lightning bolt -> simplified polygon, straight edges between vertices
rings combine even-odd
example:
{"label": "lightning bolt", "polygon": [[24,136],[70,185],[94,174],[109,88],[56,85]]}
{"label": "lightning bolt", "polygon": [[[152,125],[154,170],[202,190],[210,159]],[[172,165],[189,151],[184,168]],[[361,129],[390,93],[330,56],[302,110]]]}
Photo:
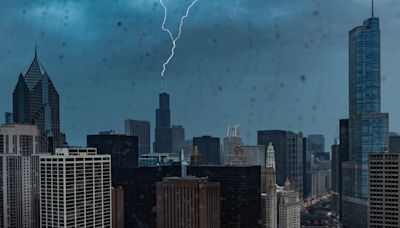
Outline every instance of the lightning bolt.
{"label": "lightning bolt", "polygon": [[163,31],[168,33],[172,42],[171,54],[163,64],[162,68],[161,77],[163,77],[166,70],[166,67],[174,56],[177,42],[180,38],[182,33],[182,29],[184,22],[184,21],[189,15],[191,8],[199,1],[197,0],[193,0],[186,10],[186,12],[184,16],[180,19],[179,31],[175,39],[172,33],[169,29],[165,27],[166,19],[167,21],[168,12],[167,8],[164,3],[163,0],[160,0],[160,3],[164,9],[164,17],[161,28]]}

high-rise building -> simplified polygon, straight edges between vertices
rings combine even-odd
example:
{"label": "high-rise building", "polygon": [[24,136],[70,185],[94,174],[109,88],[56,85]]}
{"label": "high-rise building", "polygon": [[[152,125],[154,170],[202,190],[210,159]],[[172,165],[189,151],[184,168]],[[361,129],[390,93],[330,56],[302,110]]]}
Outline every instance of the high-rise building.
{"label": "high-rise building", "polygon": [[97,152],[99,155],[103,155],[107,154],[111,155],[112,169],[112,178],[115,182],[118,178],[119,174],[116,168],[125,167],[134,167],[138,165],[138,136],[130,136],[114,134],[115,133],[106,134],[104,131],[103,134],[95,135],[87,135],[87,147],[93,148],[97,148]]}
{"label": "high-rise building", "polygon": [[112,228],[111,187],[111,159],[110,155],[98,155],[95,148],[64,148],[56,149],[55,155],[48,155],[40,156],[40,227],[75,227]]}
{"label": "high-rise building", "polygon": [[246,157],[244,151],[240,145],[236,145],[238,146],[235,146],[234,151],[230,156],[230,160],[229,165],[232,166],[245,166],[246,164]]}
{"label": "high-rise building", "polygon": [[320,196],[328,192],[331,188],[331,162],[330,160],[320,161],[316,162],[313,168],[311,178],[312,187],[311,190],[311,196],[314,197]]}
{"label": "high-rise building", "polygon": [[242,139],[240,135],[240,126],[241,125],[237,124],[233,126],[228,126],[227,134],[223,139],[223,149],[221,155],[221,164],[225,165],[229,165],[231,156],[234,151],[235,147],[238,145],[243,145],[243,143]]}
{"label": "high-rise building", "polygon": [[278,228],[300,228],[300,210],[301,206],[299,198],[299,193],[294,190],[288,178],[284,187],[279,187],[277,195],[278,195]]}
{"label": "high-rise building", "polygon": [[157,215],[157,228],[165,228],[169,227],[180,228],[220,228],[220,184],[218,183],[209,182],[207,177],[202,178],[190,177],[165,177],[162,182],[158,182],[156,186],[157,196]]}
{"label": "high-rise building", "polygon": [[5,122],[3,123],[8,124],[12,124],[13,122],[13,114],[9,112],[5,112]]}
{"label": "high-rise building", "polygon": [[172,153],[180,153],[181,150],[184,149],[185,145],[185,131],[182,125],[173,125],[171,129],[172,133]]}
{"label": "high-rise building", "polygon": [[124,189],[121,187],[114,188],[113,186],[112,191],[112,225],[113,223],[112,228],[124,228]]}
{"label": "high-rise building", "polygon": [[304,199],[308,198],[311,194],[311,188],[312,188],[311,184],[312,164],[313,163],[312,159],[313,157],[310,150],[310,143],[308,138],[304,136],[303,141],[303,197]]}
{"label": "high-rise building", "polygon": [[332,154],[331,166],[332,170],[331,182],[332,198],[332,208],[336,215],[340,215],[340,185],[341,187],[340,180],[341,182],[340,169],[341,165],[339,164],[341,163],[340,158],[340,146],[337,141],[333,144],[331,148]]}
{"label": "high-rise building", "polygon": [[165,93],[161,93],[159,96],[159,108],[156,109],[156,120],[155,137],[154,152],[159,153],[172,153],[172,135],[170,111],[170,105],[169,94]]}
{"label": "high-rise building", "polygon": [[342,163],[343,189],[342,208],[344,216],[342,218],[343,226],[346,227],[358,228],[367,227],[368,189],[368,154],[372,152],[383,152],[389,150],[388,113],[381,113],[381,68],[379,19],[373,15],[364,21],[363,25],[353,28],[349,33],[349,161]]}
{"label": "high-rise building", "polygon": [[272,130],[267,130],[265,131],[258,131],[258,145],[263,145],[268,146],[269,142],[274,146],[275,154],[276,168],[276,172],[277,184],[281,186],[285,185],[285,181],[288,177],[295,188],[300,194],[302,197],[303,187],[303,137],[302,133],[295,133],[290,131]]}
{"label": "high-rise building", "polygon": [[277,196],[276,181],[275,162],[274,147],[270,142],[267,148],[267,157],[265,167],[265,176],[266,180],[265,183],[266,187],[265,198],[265,228],[277,228]]}
{"label": "high-rise building", "polygon": [[[261,218],[260,173],[261,171],[259,166],[246,167],[240,166],[188,166],[186,174],[199,177],[207,177],[210,182],[220,182],[221,210],[221,228],[261,227]],[[141,167],[124,169],[120,172],[124,174],[117,186],[122,186],[125,191],[125,224],[131,224],[136,227],[156,227],[156,182],[162,181],[163,177],[172,177],[181,175],[181,166],[161,166],[157,167]]]}
{"label": "high-rise building", "polygon": [[389,228],[400,227],[400,218],[399,214],[400,204],[400,186],[399,182],[400,168],[400,153],[369,153],[369,199],[368,222],[368,228],[375,228],[379,227],[384,228]]}
{"label": "high-rise building", "polygon": [[338,173],[339,179],[339,185],[337,189],[338,189],[339,201],[338,200],[339,206],[338,211],[337,213],[341,219],[343,216],[342,211],[343,203],[343,188],[344,190],[343,183],[344,178],[343,175],[343,164],[348,161],[349,161],[349,119],[341,119],[339,122],[339,158],[336,159],[339,160],[339,169]]}
{"label": "high-rise building", "polygon": [[9,124],[0,126],[0,168],[1,172],[0,179],[0,227],[9,228],[13,227],[24,228],[38,228],[40,223],[39,214],[39,173],[38,141],[39,131],[35,125]]}
{"label": "high-rise building", "polygon": [[13,122],[20,124],[34,124],[38,126],[39,132],[38,141],[39,139],[39,152],[43,153],[54,152],[54,148],[61,146],[60,137],[59,101],[59,95],[54,86],[52,81],[38,59],[36,48],[34,58],[34,59],[26,72],[20,74],[19,78],[13,93]]}
{"label": "high-rise building", "polygon": [[391,132],[389,136],[389,151],[392,152],[400,153],[400,135],[398,133],[392,132]]}
{"label": "high-rise building", "polygon": [[139,156],[143,154],[147,154],[150,153],[150,122],[148,121],[144,121],[128,119],[126,120],[125,121],[125,134],[128,136],[137,136],[138,138],[138,152]]}
{"label": "high-rise building", "polygon": [[309,146],[310,153],[313,154],[318,153],[325,152],[325,140],[324,135],[316,134],[314,135],[310,135],[306,138],[308,138]]}
{"label": "high-rise building", "polygon": [[245,145],[240,147],[243,149],[245,157],[246,157],[246,165],[249,166],[265,166],[266,156],[266,146],[264,145]]}
{"label": "high-rise building", "polygon": [[194,137],[193,140],[193,147],[197,146],[199,151],[200,151],[201,156],[199,157],[201,158],[200,163],[203,165],[220,165],[220,139],[215,137],[207,136],[204,136],[200,137]]}

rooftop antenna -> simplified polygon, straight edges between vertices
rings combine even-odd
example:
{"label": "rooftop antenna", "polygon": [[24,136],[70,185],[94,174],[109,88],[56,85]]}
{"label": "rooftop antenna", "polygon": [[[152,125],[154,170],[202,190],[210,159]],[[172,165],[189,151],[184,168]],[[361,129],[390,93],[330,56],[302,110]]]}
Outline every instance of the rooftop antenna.
{"label": "rooftop antenna", "polygon": [[34,53],[35,51],[34,56],[36,60],[37,58],[37,44],[35,41],[35,46],[34,50],[35,48]]}
{"label": "rooftop antenna", "polygon": [[372,0],[372,18],[374,18],[374,0]]}

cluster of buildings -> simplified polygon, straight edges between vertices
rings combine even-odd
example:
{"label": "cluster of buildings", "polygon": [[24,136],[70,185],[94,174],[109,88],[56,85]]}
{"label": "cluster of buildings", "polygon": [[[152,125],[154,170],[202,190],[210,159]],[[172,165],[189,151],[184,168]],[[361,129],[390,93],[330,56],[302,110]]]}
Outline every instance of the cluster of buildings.
{"label": "cluster of buildings", "polygon": [[362,24],[349,32],[349,118],[339,121],[339,138],[331,146],[331,153],[325,151],[325,139],[323,135],[313,135],[305,136],[300,132],[280,130],[261,130],[257,132],[257,145],[246,145],[242,140],[239,124],[228,127],[227,134],[222,139],[206,135],[187,139],[183,125],[171,125],[170,96],[166,93],[159,94],[159,106],[156,111],[155,141],[151,142],[151,129],[149,121],[125,119],[125,134],[119,134],[113,131],[106,131],[87,136],[87,145],[83,147],[69,147],[65,135],[60,131],[59,108],[59,96],[49,76],[39,61],[36,50],[33,61],[26,72],[21,73],[13,94],[13,113],[6,113],[5,124],[0,126],[0,215],[0,227],[132,227],[233,228],[238,227],[301,228],[301,211],[307,210],[305,202],[313,202],[325,195],[332,196],[332,209],[343,227],[399,227],[399,214],[400,136],[394,132],[389,134],[388,113],[381,113],[380,64],[380,40],[379,19],[373,15]]}

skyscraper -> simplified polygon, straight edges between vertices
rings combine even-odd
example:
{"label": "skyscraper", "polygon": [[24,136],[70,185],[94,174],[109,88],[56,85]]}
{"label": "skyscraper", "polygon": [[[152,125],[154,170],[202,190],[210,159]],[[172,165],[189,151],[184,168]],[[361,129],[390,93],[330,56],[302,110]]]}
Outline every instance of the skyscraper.
{"label": "skyscraper", "polygon": [[389,136],[389,152],[396,153],[394,152],[399,153],[400,153],[400,135],[397,133],[391,132]]}
{"label": "skyscraper", "polygon": [[130,136],[114,134],[100,134],[98,135],[87,135],[87,146],[91,148],[97,148],[97,153],[100,155],[104,155],[106,154],[111,155],[113,184],[118,178],[120,174],[116,168],[133,167],[138,165],[138,136]]}
{"label": "skyscraper", "polygon": [[316,134],[314,135],[310,135],[308,136],[309,146],[310,153],[312,154],[325,152],[325,140],[324,135]]}
{"label": "skyscraper", "polygon": [[181,149],[184,149],[185,145],[185,131],[182,125],[173,125],[171,129],[172,133],[172,152],[175,153],[180,153]]}
{"label": "skyscraper", "polygon": [[237,124],[233,126],[228,126],[227,134],[223,139],[223,148],[221,156],[221,164],[226,165],[230,164],[230,158],[234,150],[237,145],[243,145],[243,143],[242,139],[240,135],[240,126]]}
{"label": "skyscraper", "polygon": [[265,228],[277,228],[277,199],[276,182],[275,161],[274,148],[271,142],[269,144],[267,148],[267,154],[265,172],[266,181],[265,182],[266,186],[265,203],[265,214],[266,212],[265,219]]}
{"label": "skyscraper", "polygon": [[75,227],[108,228],[112,227],[111,217],[112,213],[111,204],[111,159],[110,155],[97,155],[96,148],[64,148],[56,149],[55,155],[48,155],[40,156],[40,176],[41,180],[40,185],[40,206],[40,218],[41,227],[45,228],[49,227]]}
{"label": "skyscraper", "polygon": [[368,187],[368,154],[372,152],[380,152],[387,151],[389,146],[388,119],[388,113],[381,113],[381,68],[380,45],[380,35],[379,20],[372,12],[372,16],[364,21],[363,25],[356,27],[349,32],[349,161],[342,164],[343,185],[343,203],[342,207],[344,216],[342,218],[344,227],[350,227],[355,228],[367,227]]}
{"label": "skyscraper", "polygon": [[39,132],[35,125],[8,124],[0,126],[0,169],[1,173],[0,178],[0,227],[9,228],[7,227],[30,228],[38,228],[40,223],[38,210],[40,209],[39,198],[39,158],[37,153],[38,149],[38,144],[37,139]]}
{"label": "skyscraper", "polygon": [[193,147],[197,146],[201,156],[200,157],[200,164],[205,165],[220,165],[220,139],[215,137],[207,136],[203,136],[201,137],[194,137],[193,140]]}
{"label": "skyscraper", "polygon": [[155,140],[155,145],[154,152],[161,153],[172,153],[172,133],[170,117],[170,109],[169,94],[165,93],[161,93],[159,96],[159,108],[156,109],[156,117]]}
{"label": "skyscraper", "polygon": [[380,227],[385,228],[400,227],[400,218],[399,214],[400,204],[400,194],[399,190],[400,186],[399,182],[400,168],[400,153],[369,153],[369,199],[368,222],[368,227],[371,228]]}
{"label": "skyscraper", "polygon": [[38,58],[36,48],[34,58],[34,59],[26,72],[20,74],[18,81],[13,93],[13,117],[14,123],[25,124],[34,124],[38,126],[39,132],[39,152],[43,153],[54,152],[54,148],[61,146],[64,142],[60,142],[60,130],[59,107],[59,95],[53,84],[53,83],[49,76],[39,61]]}
{"label": "skyscraper", "polygon": [[171,227],[178,228],[220,228],[220,184],[218,183],[209,182],[207,177],[203,178],[189,177],[166,177],[162,182],[158,182],[156,186],[157,196],[157,228],[167,228]]}
{"label": "skyscraper", "polygon": [[138,152],[139,156],[143,154],[147,154],[150,153],[150,122],[148,121],[142,121],[138,120],[126,119],[125,122],[125,134],[128,136],[137,136],[138,138]]}
{"label": "skyscraper", "polygon": [[274,147],[275,154],[276,168],[276,172],[277,184],[281,186],[285,184],[286,179],[289,178],[296,190],[302,195],[303,189],[303,137],[302,133],[295,133],[290,131],[272,130],[267,130],[265,131],[258,131],[258,145],[263,145],[267,146],[271,142]]}
{"label": "skyscraper", "polygon": [[278,228],[300,228],[300,206],[299,193],[294,190],[288,178],[284,186],[278,188]]}

